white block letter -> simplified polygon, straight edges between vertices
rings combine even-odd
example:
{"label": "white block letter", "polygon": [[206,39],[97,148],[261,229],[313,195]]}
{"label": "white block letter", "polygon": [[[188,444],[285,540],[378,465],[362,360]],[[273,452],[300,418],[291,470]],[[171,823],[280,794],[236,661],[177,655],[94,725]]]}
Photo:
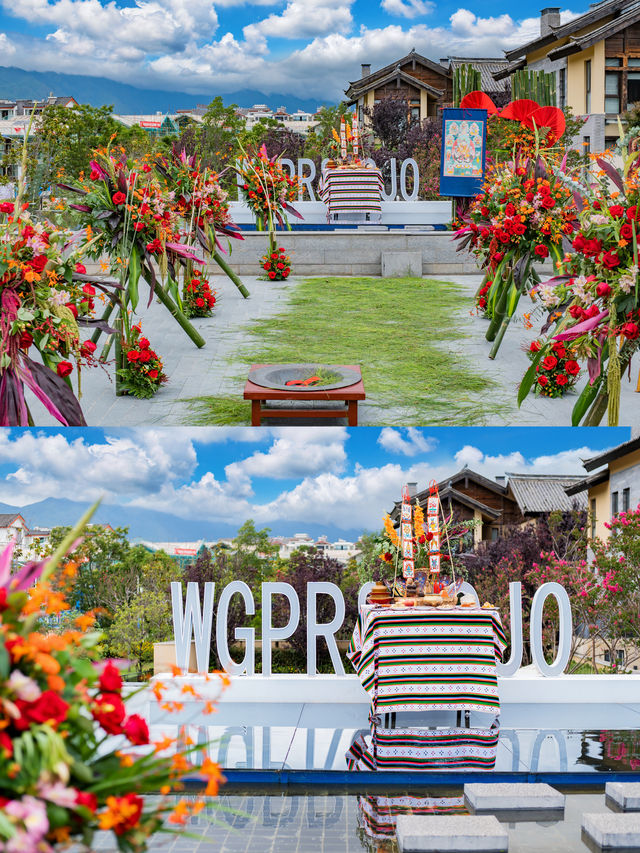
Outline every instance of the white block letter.
{"label": "white block letter", "polygon": [[228,648],[227,639],[228,610],[231,598],[236,593],[241,594],[244,600],[246,613],[253,616],[255,612],[254,598],[247,584],[241,581],[233,581],[226,586],[221,595],[218,605],[216,623],[216,640],[218,657],[224,670],[229,674],[238,675],[246,672],[249,676],[255,673],[255,628],[236,628],[234,634],[235,640],[245,640],[245,654],[240,664],[233,661]]}
{"label": "white block letter", "polygon": [[[568,662],[571,651],[572,627],[572,619],[570,603],[567,592],[559,583],[549,582],[542,585],[536,592],[533,598],[530,615],[530,642],[532,661],[543,676],[554,676],[562,674]],[[558,652],[552,665],[548,664],[544,658],[543,637],[543,614],[544,602],[549,595],[553,595],[557,599],[559,615],[559,633]]]}
{"label": "white block letter", "polygon": [[182,584],[178,582],[171,582],[172,610],[176,656],[176,665],[188,672],[189,664],[190,648],[192,633],[194,637],[198,672],[207,672],[209,668],[210,647],[211,639],[215,586],[215,582],[205,582],[203,612],[201,614],[198,583],[188,582],[185,608],[183,614]]}
{"label": "white block letter", "polygon": [[[271,676],[271,641],[287,639],[294,633],[299,624],[300,612],[299,600],[294,588],[290,584],[282,582],[264,582],[262,586],[262,675]],[[288,624],[281,628],[274,628],[272,624],[272,597],[274,593],[284,594],[289,601],[290,613]]]}
{"label": "white block letter", "polygon": [[[336,584],[329,582],[309,582],[307,586],[307,675],[316,675],[316,663],[317,639],[321,636],[325,638],[335,673],[343,676],[345,673],[335,639],[335,634],[343,624],[345,613],[345,605],[344,598],[340,589]],[[327,623],[318,624],[316,620],[316,598],[318,594],[326,594],[332,597],[335,605],[335,613],[333,619]]]}
{"label": "white block letter", "polygon": [[504,663],[497,662],[496,667],[498,675],[503,677],[515,674],[521,666],[523,651],[522,601],[521,582],[513,582],[509,584],[510,607],[511,654],[508,661]]}

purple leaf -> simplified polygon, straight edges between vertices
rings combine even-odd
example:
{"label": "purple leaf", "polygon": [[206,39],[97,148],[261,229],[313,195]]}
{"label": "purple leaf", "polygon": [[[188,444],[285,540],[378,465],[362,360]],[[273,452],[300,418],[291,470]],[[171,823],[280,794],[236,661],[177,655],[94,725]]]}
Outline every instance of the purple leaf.
{"label": "purple leaf", "polygon": [[4,549],[0,555],[0,588],[6,588],[10,577],[13,553],[16,543],[14,538]]}
{"label": "purple leaf", "polygon": [[77,210],[81,212],[90,212],[92,208],[88,205],[82,204],[71,204],[68,206],[72,209],[73,209]]}
{"label": "purple leaf", "polygon": [[593,330],[605,319],[609,316],[609,311],[606,310],[595,316],[581,322],[567,330],[554,336],[554,340],[565,341],[571,341]]}
{"label": "purple leaf", "polygon": [[283,207],[287,212],[292,214],[303,221],[304,216],[296,210],[293,206],[286,202],[283,203]]}
{"label": "purple leaf", "polygon": [[24,357],[24,364],[21,371],[23,381],[51,414],[65,426],[87,426],[79,403],[69,386],[66,382],[49,368],[41,364]]}
{"label": "purple leaf", "polygon": [[66,190],[73,193],[86,195],[88,192],[87,190],[66,184],[58,183],[57,186],[58,188]]}
{"label": "purple leaf", "polygon": [[99,163],[94,160],[91,160],[89,165],[90,165],[91,170],[97,172],[102,180],[107,180],[108,175]]}
{"label": "purple leaf", "polygon": [[14,367],[10,367],[3,372],[0,381],[0,426],[29,426],[29,415],[24,396],[23,385]]}
{"label": "purple leaf", "polygon": [[597,157],[596,161],[598,165],[612,181],[624,196],[624,184],[619,173],[612,164],[607,161]]}
{"label": "purple leaf", "polygon": [[171,251],[180,256],[189,259],[194,260],[200,263],[205,262],[189,248],[178,243],[166,243],[166,248]]}

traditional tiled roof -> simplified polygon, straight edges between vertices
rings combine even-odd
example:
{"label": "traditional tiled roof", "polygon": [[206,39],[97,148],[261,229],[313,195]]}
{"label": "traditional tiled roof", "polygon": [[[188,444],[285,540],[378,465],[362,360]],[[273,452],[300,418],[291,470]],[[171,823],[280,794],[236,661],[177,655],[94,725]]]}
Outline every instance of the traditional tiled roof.
{"label": "traditional tiled roof", "polygon": [[471,64],[481,75],[481,90],[488,93],[495,92],[504,92],[506,85],[497,81],[503,78],[496,76],[510,65],[506,59],[498,58],[478,58],[456,57],[448,57],[449,66],[452,71],[463,65]]}
{"label": "traditional tiled roof", "polygon": [[0,528],[9,527],[13,521],[17,518],[23,518],[19,513],[4,513],[0,515]]}
{"label": "traditional tiled roof", "polygon": [[612,36],[640,20],[640,0],[630,3],[620,14],[596,29],[585,34],[570,38],[569,42],[549,52],[548,56],[549,60],[556,60],[581,51]]}
{"label": "traditional tiled roof", "polygon": [[586,509],[587,504],[586,497],[582,494],[570,498],[565,490],[572,485],[581,482],[584,478],[579,475],[552,475],[507,473],[508,484],[514,498],[523,514],[531,514],[546,513],[556,511],[569,511],[575,508],[580,509]]}
{"label": "traditional tiled roof", "polygon": [[566,494],[569,496],[575,496],[582,492],[586,491],[590,488],[608,481],[610,476],[607,468],[589,477],[582,479],[565,489]]}
{"label": "traditional tiled roof", "polygon": [[634,451],[640,450],[640,436],[636,436],[629,441],[617,446],[583,462],[584,467],[587,471],[591,471],[614,460]]}
{"label": "traditional tiled roof", "polygon": [[630,0],[607,0],[599,3],[584,14],[575,18],[559,27],[552,28],[550,33],[542,35],[523,45],[505,52],[506,58],[511,61],[551,44],[560,39],[569,37],[587,27],[596,24],[604,18],[623,12],[630,6]]}

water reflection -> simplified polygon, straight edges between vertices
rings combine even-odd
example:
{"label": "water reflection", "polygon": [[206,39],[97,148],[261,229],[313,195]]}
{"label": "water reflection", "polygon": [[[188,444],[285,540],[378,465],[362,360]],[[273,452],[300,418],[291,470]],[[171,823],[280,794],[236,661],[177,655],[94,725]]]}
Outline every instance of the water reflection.
{"label": "water reflection", "polygon": [[395,850],[395,828],[398,815],[406,814],[422,815],[431,814],[467,814],[463,796],[449,797],[435,797],[408,793],[404,795],[391,797],[387,796],[365,795],[358,796],[358,815],[359,835],[363,848],[372,851],[382,851]]}

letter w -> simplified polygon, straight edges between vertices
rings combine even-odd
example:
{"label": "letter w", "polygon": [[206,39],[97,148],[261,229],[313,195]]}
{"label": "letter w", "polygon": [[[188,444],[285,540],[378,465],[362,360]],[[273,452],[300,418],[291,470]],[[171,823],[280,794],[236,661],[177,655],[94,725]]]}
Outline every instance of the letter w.
{"label": "letter w", "polygon": [[190,647],[192,632],[195,640],[196,659],[198,672],[208,672],[209,665],[215,586],[215,582],[205,582],[203,611],[201,614],[198,583],[190,581],[187,585],[186,603],[183,613],[182,583],[173,581],[171,585],[172,609],[176,657],[176,664],[187,672],[189,668]]}

